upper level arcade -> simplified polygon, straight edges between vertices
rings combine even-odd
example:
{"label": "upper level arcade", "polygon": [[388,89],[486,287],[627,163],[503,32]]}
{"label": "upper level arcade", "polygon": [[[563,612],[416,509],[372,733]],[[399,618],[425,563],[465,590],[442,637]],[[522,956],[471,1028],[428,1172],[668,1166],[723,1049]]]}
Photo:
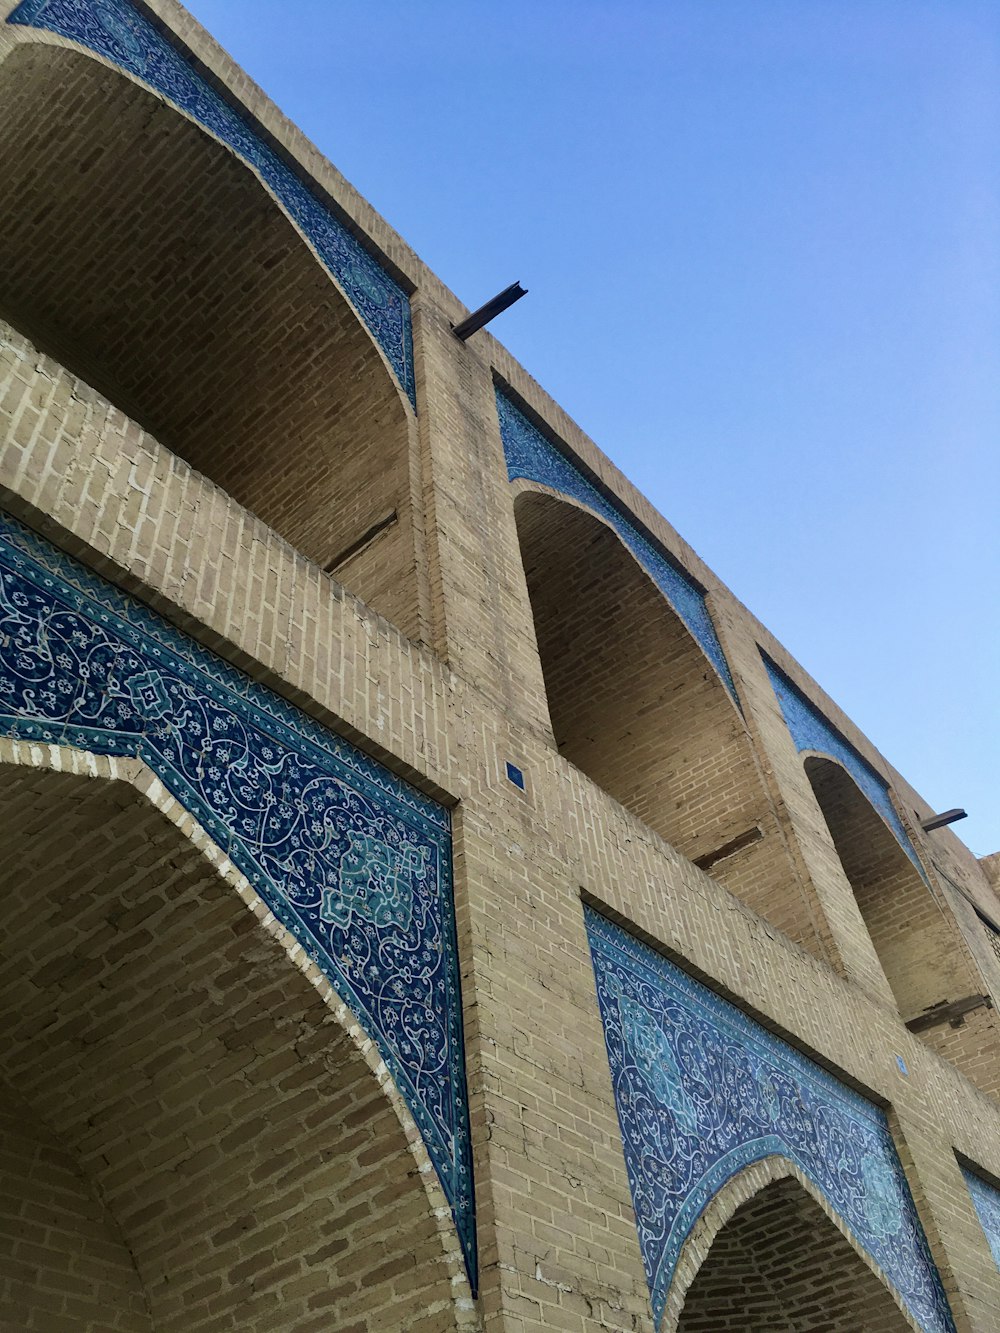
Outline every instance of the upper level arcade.
{"label": "upper level arcade", "polygon": [[[424,633],[414,518],[412,365],[393,365],[371,328],[409,317],[405,292],[207,85],[175,78],[178,106],[91,52],[34,39],[16,46],[0,65],[0,151],[5,177],[0,204],[0,318],[97,390],[182,460],[215,483],[301,552],[417,639]],[[330,271],[336,241],[340,279]]]}
{"label": "upper level arcade", "polygon": [[[664,523],[654,533],[629,506],[611,468],[598,475],[596,452],[581,436],[571,445],[546,424],[540,395],[530,404],[502,385],[496,397],[519,545],[554,741],[560,754],[656,833],[791,938],[893,1007],[897,1019],[989,1093],[1000,1088],[1000,1045],[993,1005],[1000,992],[1000,977],[984,947],[990,914],[956,913],[956,893],[949,892],[913,817],[903,823],[895,777],[883,762],[866,758],[762,650],[766,635],[717,583],[710,592]],[[967,854],[957,874],[993,899],[977,864]],[[759,725],[762,706],[781,720],[766,738]],[[720,610],[729,629],[719,632]]]}

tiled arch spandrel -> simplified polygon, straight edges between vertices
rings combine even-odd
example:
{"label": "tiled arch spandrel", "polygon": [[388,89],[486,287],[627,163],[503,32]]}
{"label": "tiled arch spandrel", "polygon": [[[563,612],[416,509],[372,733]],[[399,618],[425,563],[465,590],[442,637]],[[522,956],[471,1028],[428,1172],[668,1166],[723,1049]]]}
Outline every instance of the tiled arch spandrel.
{"label": "tiled arch spandrel", "polygon": [[695,1223],[722,1185],[751,1164],[773,1155],[785,1158],[800,1170],[891,1284],[924,1333],[954,1333],[954,1324],[883,1112],[616,925],[587,908],[586,921],[630,1187],[655,1320],[659,1325],[676,1263]]}
{"label": "tiled arch spandrel", "polygon": [[173,628],[140,603],[100,579],[10,518],[0,515],[0,731],[11,737],[112,756],[140,758],[225,853],[348,1004],[376,1044],[424,1140],[452,1211],[474,1288],[476,1280],[475,1226],[459,973],[454,920],[450,813],[445,808]]}

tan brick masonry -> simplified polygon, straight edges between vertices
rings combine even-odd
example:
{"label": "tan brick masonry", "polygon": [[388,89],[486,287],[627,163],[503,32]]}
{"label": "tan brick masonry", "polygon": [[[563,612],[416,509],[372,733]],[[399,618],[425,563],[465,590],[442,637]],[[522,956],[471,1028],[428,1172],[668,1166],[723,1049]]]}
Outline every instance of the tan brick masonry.
{"label": "tan brick masonry", "polygon": [[[381,354],[255,177],[164,103],[58,39],[0,23],[0,132],[17,188],[2,197],[8,311],[51,352],[9,329],[0,340],[0,502],[190,633],[455,807],[457,923],[463,980],[481,1262],[480,1300],[467,1300],[448,1217],[416,1137],[362,1036],[269,931],[184,819],[152,810],[127,775],[101,781],[50,773],[52,755],[34,754],[35,774],[3,777],[8,832],[4,1068],[16,1154],[9,1210],[24,1218],[38,1279],[26,1294],[19,1236],[4,1235],[17,1319],[100,1321],[62,1274],[106,1284],[104,1326],[145,1316],[159,1329],[482,1329],[489,1333],[644,1331],[652,1326],[580,904],[586,896],[889,1111],[893,1135],[961,1333],[993,1333],[1000,1324],[1000,1283],[955,1156],[1000,1182],[1000,1108],[991,1094],[998,1056],[989,1010],[917,1038],[901,1022],[943,989],[1000,989],[979,911],[1000,911],[995,884],[952,832],[920,833],[928,807],[574,425],[486,333],[460,345],[449,329],[463,307],[175,3],[152,0],[159,15],[413,292],[418,418],[400,398]],[[826,1318],[849,1284],[886,1311],[884,1288],[814,1200],[760,1172],[713,1248],[685,1251],[664,1328],[702,1326],[737,1269],[792,1322]],[[678,622],[594,517],[508,484],[492,400],[497,375],[703,587],[741,699],[743,722]],[[923,860],[950,876],[932,890],[881,863],[882,835],[809,781],[760,662],[762,646],[886,780]],[[320,566],[394,506],[398,521],[340,571],[362,602]],[[755,823],[764,837],[703,872],[691,863]],[[35,1171],[58,1183],[59,1215],[28,1217]],[[162,208],[161,181],[187,201],[197,235]],[[116,293],[117,331],[96,317],[97,283]],[[506,759],[525,771],[524,794],[505,780]],[[85,1217],[90,1247],[72,1238],[71,1217]],[[723,1317],[745,1328],[758,1316],[744,1307]],[[38,912],[68,923],[40,935]],[[64,755],[82,773],[100,764]]]}

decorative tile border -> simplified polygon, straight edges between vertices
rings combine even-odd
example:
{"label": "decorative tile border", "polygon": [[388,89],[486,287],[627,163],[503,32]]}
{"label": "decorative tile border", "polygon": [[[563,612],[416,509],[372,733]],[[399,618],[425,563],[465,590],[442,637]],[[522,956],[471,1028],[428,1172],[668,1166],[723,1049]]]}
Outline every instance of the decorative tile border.
{"label": "decorative tile border", "polygon": [[891,801],[888,784],[856,750],[852,747],[761,649],[761,655],[792,738],[799,752],[814,751],[827,755],[841,763],[890,829],[924,881],[928,884],[928,878],[902,822]]}
{"label": "decorative tile border", "polygon": [[658,1326],[677,1259],[697,1219],[723,1184],[743,1168],[772,1154],[793,1162],[823,1195],[856,1240],[887,1276],[925,1333],[954,1333],[954,1324],[883,1113],[806,1058],[605,918],[586,908],[586,921],[628,1174],[655,1320]]}
{"label": "decorative tile border", "polygon": [[630,522],[524,415],[507,397],[497,390],[496,401],[509,479],[522,478],[542,484],[580,502],[599,515],[612,527],[682,620],[711,662],[737,707],[739,703],[729,667],[706,605],[704,592],[688,575],[671,561]]}
{"label": "decorative tile border", "polygon": [[996,1265],[1000,1270],[1000,1191],[988,1184],[972,1172],[963,1168],[963,1175]]}
{"label": "decorative tile border", "polygon": [[385,354],[401,386],[415,407],[411,314],[407,294],[332,213],[316,198],[294,172],[259,138],[251,123],[234,110],[128,0],[25,0],[9,15],[8,23],[43,28],[88,47],[146,83],[222,140],[258,173],[315,248],[327,270],[335,277]]}
{"label": "decorative tile border", "polygon": [[143,605],[90,573],[9,517],[0,514],[0,733],[113,756],[141,758],[229,857],[331,982],[375,1041],[420,1130],[452,1210],[474,1289],[476,1284],[475,1224],[458,959],[453,909],[450,817],[445,809],[163,621]]}

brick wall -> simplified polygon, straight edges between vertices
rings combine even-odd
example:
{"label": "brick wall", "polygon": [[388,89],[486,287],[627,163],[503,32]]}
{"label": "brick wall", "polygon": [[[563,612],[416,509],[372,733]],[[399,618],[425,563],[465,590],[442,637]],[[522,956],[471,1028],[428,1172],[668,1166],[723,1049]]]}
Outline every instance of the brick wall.
{"label": "brick wall", "polygon": [[112,1218],[81,1173],[75,1156],[62,1148],[45,1124],[38,1108],[29,1106],[9,1088],[0,1085],[0,1237],[0,1327],[9,1333],[32,1330],[38,1333],[153,1333],[144,1292],[131,1256]]}
{"label": "brick wall", "polygon": [[[18,190],[2,197],[12,312],[84,379],[13,334],[5,340],[0,412],[3,503],[214,648],[456,807],[456,904],[463,975],[482,1268],[480,1301],[460,1306],[461,1274],[441,1258],[450,1223],[433,1194],[415,1130],[385,1106],[316,995],[270,937],[132,798],[93,798],[39,785],[27,802],[46,822],[16,831],[14,898],[5,1075],[32,1106],[56,1107],[51,1131],[89,1189],[100,1189],[133,1255],[159,1327],[407,1327],[427,1333],[462,1322],[496,1333],[650,1331],[650,1314],[582,920],[581,891],[851,1083],[889,1106],[908,1177],[962,1333],[992,1333],[1000,1320],[1000,1284],[955,1161],[956,1151],[1000,1179],[997,1105],[901,1023],[845,869],[759,662],[761,644],[918,813],[918,798],[570,420],[485,332],[460,345],[450,330],[464,308],[172,0],[150,0],[150,9],[185,38],[213,77],[243,99],[269,135],[412,289],[419,419],[390,395],[381,361],[249,177],[199,131],[48,36],[0,25],[0,131]],[[608,569],[612,549],[588,573],[537,534],[526,581],[493,405],[496,373],[705,587],[745,706],[745,728],[703,659],[629,566],[580,601],[531,614],[553,566],[568,587]],[[334,545],[310,546],[306,492],[283,488],[292,434],[302,439],[316,517],[344,547],[395,506],[400,520],[339,571],[375,611],[320,572]],[[627,729],[675,782],[644,804],[623,755]],[[764,839],[704,874],[688,858],[717,850],[728,828],[757,822]],[[201,223],[195,236],[155,210],[163,173]],[[950,875],[995,896],[967,851],[944,835]],[[251,491],[235,449],[252,435],[273,470]],[[632,617],[610,647],[589,629],[582,605]],[[90,320],[105,282],[132,337]],[[553,748],[549,711],[570,699],[559,725],[580,748],[570,763]],[[328,440],[337,441],[340,492],[322,492],[318,467]],[[599,765],[584,717],[603,725],[613,713],[618,730]],[[553,673],[562,615],[580,675]],[[180,346],[181,308],[217,336]],[[195,266],[178,284],[177,238],[206,269],[204,297]],[[37,902],[72,926],[36,931]],[[506,782],[505,758],[525,770],[526,792]],[[75,241],[62,260],[48,218]],[[142,234],[111,226],[112,206]],[[263,509],[274,530],[229,497]],[[59,183],[34,208],[41,180]]]}

